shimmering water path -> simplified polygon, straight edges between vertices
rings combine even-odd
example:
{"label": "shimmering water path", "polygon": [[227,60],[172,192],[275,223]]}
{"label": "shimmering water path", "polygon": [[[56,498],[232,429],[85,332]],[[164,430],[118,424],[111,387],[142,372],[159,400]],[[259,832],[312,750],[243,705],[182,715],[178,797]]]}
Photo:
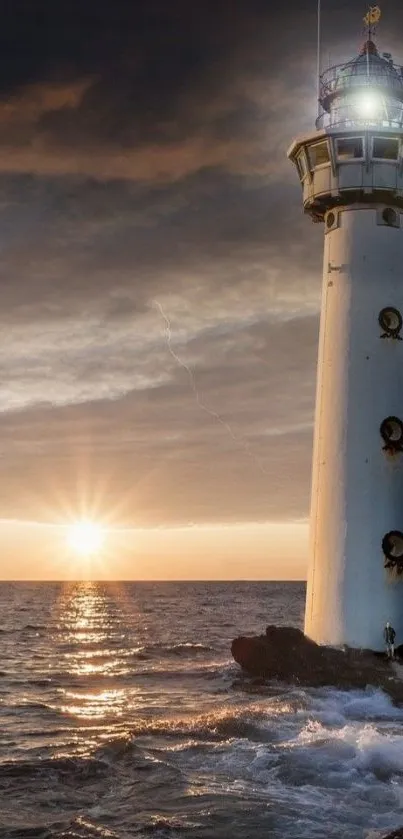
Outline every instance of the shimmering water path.
{"label": "shimmering water path", "polygon": [[242,675],[229,654],[231,638],[240,632],[262,632],[267,623],[301,625],[304,602],[303,584],[243,583],[217,584],[4,584],[0,585],[1,624],[0,703],[0,838],[59,837],[126,839],[133,837],[216,839],[360,839],[381,836],[384,830],[403,824],[403,711],[397,710],[381,692],[340,692],[333,690],[304,690],[276,684],[257,685]]}

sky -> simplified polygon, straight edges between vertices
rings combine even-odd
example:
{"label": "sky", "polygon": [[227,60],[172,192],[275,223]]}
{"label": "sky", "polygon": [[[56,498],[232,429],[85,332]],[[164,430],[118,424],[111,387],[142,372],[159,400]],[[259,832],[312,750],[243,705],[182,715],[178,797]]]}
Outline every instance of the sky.
{"label": "sky", "polygon": [[[228,579],[301,578],[305,577],[323,229],[303,216],[299,182],[285,153],[295,135],[312,130],[315,118],[316,2],[304,0],[276,6],[264,0],[219,0],[185,4],[184,0],[57,0],[14,0],[3,14],[0,40],[0,316],[3,340],[0,361],[0,579],[57,579],[83,573],[123,579]],[[323,0],[323,63],[343,61],[357,54],[363,39],[362,19],[367,7],[360,2]],[[66,526],[84,516],[110,528],[101,566],[80,568],[65,547]],[[403,7],[386,0],[378,38],[380,48],[398,55]]]}

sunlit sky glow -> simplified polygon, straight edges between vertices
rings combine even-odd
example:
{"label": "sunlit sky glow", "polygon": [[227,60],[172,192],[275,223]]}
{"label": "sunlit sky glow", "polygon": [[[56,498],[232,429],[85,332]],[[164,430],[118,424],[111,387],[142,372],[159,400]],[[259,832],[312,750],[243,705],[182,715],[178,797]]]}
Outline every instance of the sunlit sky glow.
{"label": "sunlit sky glow", "polygon": [[278,523],[209,524],[180,527],[144,528],[113,528],[103,530],[103,542],[98,551],[83,553],[70,546],[71,526],[37,524],[30,522],[11,522],[3,522],[0,531],[0,552],[6,558],[10,572],[2,575],[7,579],[45,579],[49,580],[70,579],[123,580],[127,579],[150,580],[266,579],[270,567],[270,579],[303,579],[306,562],[308,529],[306,522]]}
{"label": "sunlit sky glow", "polygon": [[67,534],[67,543],[71,550],[80,556],[87,557],[100,554],[104,546],[105,540],[105,533],[102,527],[95,522],[84,520],[79,520],[68,527]]}
{"label": "sunlit sky glow", "polygon": [[[315,115],[315,3],[275,6],[255,0],[225,4],[107,0],[86,17],[68,0],[53,4],[15,0],[2,23],[0,122],[0,315],[2,339],[0,396],[0,577],[21,579],[86,577],[165,579],[304,577],[305,570],[323,230],[303,217],[299,184],[285,152],[294,136],[312,129]],[[332,0],[323,4],[325,54],[341,61],[357,53],[362,41],[363,4]],[[68,547],[65,530],[84,517],[107,530],[104,546],[84,556]],[[379,46],[400,60],[398,34],[403,23],[403,7],[391,0],[379,26]]]}

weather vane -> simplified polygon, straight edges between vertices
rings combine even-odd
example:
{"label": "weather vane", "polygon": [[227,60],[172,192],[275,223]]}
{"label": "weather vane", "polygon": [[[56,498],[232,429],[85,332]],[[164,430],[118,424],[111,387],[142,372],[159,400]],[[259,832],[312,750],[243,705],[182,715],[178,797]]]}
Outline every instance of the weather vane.
{"label": "weather vane", "polygon": [[370,6],[367,13],[363,19],[364,23],[368,30],[368,37],[370,40],[375,31],[375,25],[379,22],[381,15],[381,10],[379,6]]}

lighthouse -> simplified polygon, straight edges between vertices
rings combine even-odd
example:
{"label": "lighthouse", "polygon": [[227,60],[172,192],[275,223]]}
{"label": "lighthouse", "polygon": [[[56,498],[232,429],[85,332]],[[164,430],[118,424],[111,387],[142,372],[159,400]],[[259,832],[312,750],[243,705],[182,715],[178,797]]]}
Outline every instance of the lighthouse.
{"label": "lighthouse", "polygon": [[383,649],[382,628],[388,619],[397,631],[397,643],[403,643],[403,138],[403,68],[395,64],[390,53],[379,53],[373,29],[380,16],[379,7],[371,7],[365,19],[367,30],[364,43],[358,54],[345,64],[329,68],[320,76],[319,93],[320,109],[315,131],[296,139],[287,154],[296,167],[302,188],[304,212],[324,227],[323,278],[316,397],[310,521],[310,548],[304,633],[318,643]]}

